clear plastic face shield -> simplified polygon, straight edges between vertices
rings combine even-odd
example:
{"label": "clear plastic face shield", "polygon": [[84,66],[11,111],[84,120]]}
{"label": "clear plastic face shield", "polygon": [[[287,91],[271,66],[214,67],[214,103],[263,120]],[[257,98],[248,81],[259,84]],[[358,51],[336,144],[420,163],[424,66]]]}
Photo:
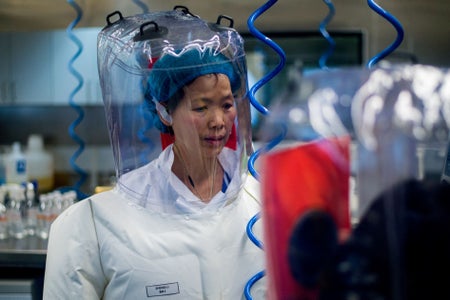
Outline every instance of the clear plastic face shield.
{"label": "clear plastic face shield", "polygon": [[[421,65],[406,65],[369,69],[345,69],[322,71],[305,75],[294,69],[290,86],[275,104],[260,133],[261,139],[267,142],[283,136],[283,144],[263,155],[261,164],[263,213],[265,220],[265,248],[268,259],[268,276],[272,300],[282,297],[301,298],[313,291],[320,294],[320,299],[344,299],[351,293],[361,299],[389,299],[401,294],[403,299],[426,298],[431,289],[438,299],[438,293],[448,293],[439,275],[429,270],[450,264],[448,254],[450,242],[448,221],[450,214],[448,203],[450,192],[445,171],[449,166],[450,94],[450,70]],[[446,249],[431,258],[427,253],[437,248]],[[426,266],[417,262],[428,258]]]}
{"label": "clear plastic face shield", "polygon": [[[158,184],[161,191],[171,184],[170,172],[176,176],[176,185],[181,183],[190,187],[191,192],[203,201],[210,201],[218,190],[231,195],[238,192],[243,183],[246,157],[252,152],[249,102],[247,98],[247,72],[242,38],[235,30],[217,23],[210,23],[194,16],[184,9],[164,12],[148,13],[125,18],[120,15],[118,21],[110,22],[114,15],[108,16],[108,25],[100,33],[98,39],[98,64],[107,121],[115,159],[119,188],[140,201],[150,196],[149,190]],[[145,166],[156,159],[153,169],[159,171],[137,185],[129,180],[134,171]],[[157,196],[169,197],[161,192]]]}

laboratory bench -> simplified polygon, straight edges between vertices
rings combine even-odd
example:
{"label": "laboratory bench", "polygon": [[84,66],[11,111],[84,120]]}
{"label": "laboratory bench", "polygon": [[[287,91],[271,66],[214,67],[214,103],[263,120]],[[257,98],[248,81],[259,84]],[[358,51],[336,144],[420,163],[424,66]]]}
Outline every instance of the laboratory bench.
{"label": "laboratory bench", "polygon": [[8,238],[0,241],[0,299],[32,299],[42,299],[43,284],[45,271],[47,240],[34,236],[29,236],[22,239]]}

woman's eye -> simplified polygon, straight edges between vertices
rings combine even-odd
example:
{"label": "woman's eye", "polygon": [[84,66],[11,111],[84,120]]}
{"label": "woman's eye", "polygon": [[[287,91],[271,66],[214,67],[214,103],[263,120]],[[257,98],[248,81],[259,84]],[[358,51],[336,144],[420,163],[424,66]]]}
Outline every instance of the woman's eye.
{"label": "woman's eye", "polygon": [[206,110],[207,108],[206,106],[202,106],[200,107],[192,108],[193,111],[198,112],[202,112]]}
{"label": "woman's eye", "polygon": [[232,108],[234,105],[231,103],[227,103],[223,105],[224,109],[228,110]]}

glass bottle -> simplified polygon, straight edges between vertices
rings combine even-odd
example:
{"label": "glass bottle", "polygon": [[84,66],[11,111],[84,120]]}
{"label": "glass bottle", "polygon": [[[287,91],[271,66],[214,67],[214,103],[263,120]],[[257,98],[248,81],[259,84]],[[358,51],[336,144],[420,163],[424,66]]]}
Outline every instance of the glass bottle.
{"label": "glass bottle", "polygon": [[39,197],[39,207],[37,213],[37,234],[40,238],[45,239],[47,239],[49,234],[50,223],[51,215],[51,199],[49,194],[41,194]]}
{"label": "glass bottle", "polygon": [[25,202],[25,192],[23,187],[19,185],[10,185],[8,191],[9,199],[6,212],[8,221],[9,235],[17,239],[23,239],[26,235],[24,220],[23,221],[22,213]]}

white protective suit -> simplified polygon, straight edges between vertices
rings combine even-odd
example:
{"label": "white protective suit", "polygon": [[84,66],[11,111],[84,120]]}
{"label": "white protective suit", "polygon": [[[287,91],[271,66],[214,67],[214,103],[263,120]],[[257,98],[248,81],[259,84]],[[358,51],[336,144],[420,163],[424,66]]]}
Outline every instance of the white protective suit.
{"label": "white protective suit", "polygon": [[[243,190],[231,201],[219,194],[208,204],[203,207],[193,206],[193,195],[170,170],[173,159],[172,147],[168,147],[155,161],[126,175],[127,186],[148,182],[146,177],[158,175],[159,180],[166,181],[178,193],[185,196],[173,200],[173,206],[163,207],[155,203],[146,205],[138,204],[118,187],[112,190],[95,195],[72,206],[59,216],[52,226],[49,241],[44,292],[44,299],[221,299],[244,299],[244,286],[252,276],[264,269],[264,252],[253,244],[246,235],[247,223],[260,209],[257,181],[249,175]],[[263,279],[254,284],[251,292],[254,299],[265,299]],[[170,189],[158,190],[159,184],[151,185],[152,195],[171,195]],[[230,173],[233,164],[227,163],[227,157],[223,152],[219,159],[226,172]],[[261,225],[257,222],[254,231],[261,238]],[[234,176],[230,184],[239,184],[240,176]]]}

